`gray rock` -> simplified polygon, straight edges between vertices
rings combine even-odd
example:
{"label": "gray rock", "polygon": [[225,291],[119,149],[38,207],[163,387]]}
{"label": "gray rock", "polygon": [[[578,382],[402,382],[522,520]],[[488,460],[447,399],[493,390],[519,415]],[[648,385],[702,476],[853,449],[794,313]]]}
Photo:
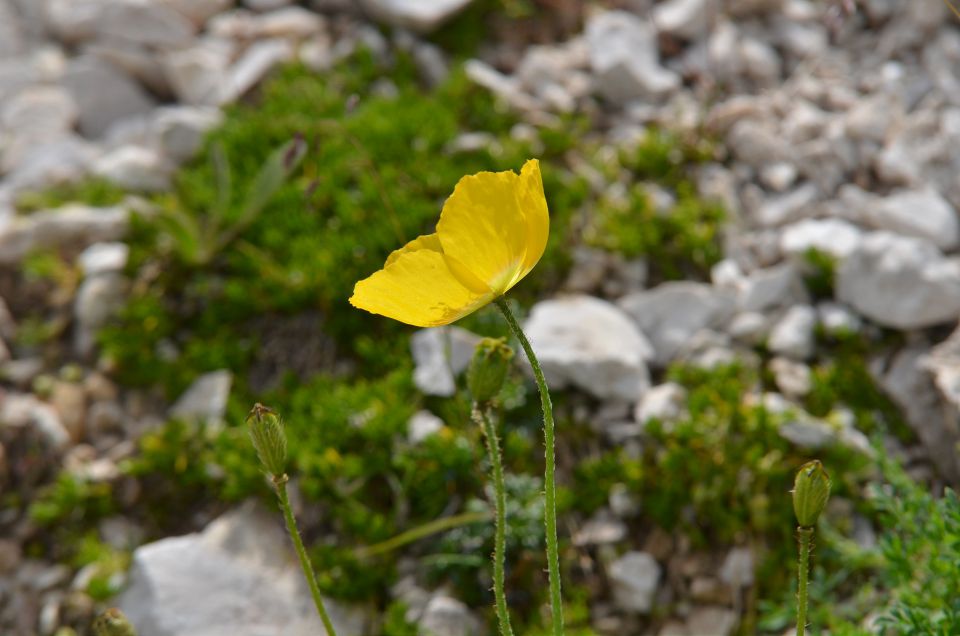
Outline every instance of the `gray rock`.
{"label": "gray rock", "polygon": [[780,247],[784,255],[802,259],[809,250],[813,249],[831,256],[838,260],[842,260],[858,249],[863,233],[859,228],[841,219],[828,218],[826,219],[807,219],[784,227],[780,236]]}
{"label": "gray rock", "polygon": [[794,264],[788,262],[772,267],[754,271],[745,279],[739,299],[740,306],[744,311],[764,312],[777,308],[784,307],[807,302],[808,296],[803,280],[797,268]]}
{"label": "gray rock", "polygon": [[619,300],[618,305],[637,322],[642,332],[651,340],[655,353],[655,363],[665,367],[696,332],[706,329],[725,326],[734,313],[736,304],[735,296],[728,291],[706,284],[689,281],[664,283],[651,290],[632,293]]}
{"label": "gray rock", "polygon": [[641,424],[645,424],[652,419],[656,419],[662,422],[667,423],[680,419],[686,414],[686,406],[687,392],[680,384],[668,382],[653,387],[646,391],[634,410],[634,419]]}
{"label": "gray rock", "polygon": [[23,52],[25,48],[26,40],[23,26],[16,8],[7,0],[0,0],[0,59],[13,57]]}
{"label": "gray rock", "polygon": [[783,0],[726,0],[725,7],[730,15],[740,17],[755,15],[760,15],[770,13],[778,13],[782,11],[784,2]]}
{"label": "gray rock", "polygon": [[173,419],[200,421],[219,423],[223,421],[230,392],[233,376],[229,370],[218,370],[200,376],[177,400],[168,412],[168,416]]}
{"label": "gray rock", "polygon": [[[219,517],[200,533],[165,539],[135,549],[127,588],[118,599],[117,605],[137,628],[139,636],[271,636],[282,633],[287,636],[313,636],[326,633],[314,607],[302,574],[289,547],[289,540],[276,516],[250,504]],[[360,636],[366,632],[369,619],[361,609],[344,607],[329,600],[325,602],[339,636]]]}
{"label": "gray rock", "polygon": [[467,606],[458,600],[446,595],[441,594],[432,597],[426,606],[420,619],[418,631],[418,636],[480,636],[482,628],[478,619],[472,614]]}
{"label": "gray rock", "polygon": [[649,385],[649,377],[646,362],[653,354],[652,346],[626,313],[608,302],[588,296],[570,296],[536,303],[525,326],[528,337],[551,387],[557,388],[572,385],[582,389],[599,398],[613,398],[628,402],[635,402]]}
{"label": "gray rock", "polygon": [[734,588],[743,588],[753,585],[755,578],[754,574],[755,562],[753,552],[749,547],[740,547],[731,549],[725,558],[720,571],[720,580]]}
{"label": "gray rock", "polygon": [[[956,451],[960,436],[957,408],[954,402],[957,396],[955,366],[957,345],[952,337],[929,353],[924,346],[914,346],[901,350],[883,367],[877,364],[871,365],[870,371],[883,389],[904,412],[906,419],[942,476],[950,482],[960,481],[960,460]],[[943,399],[951,405],[944,409]]]}
{"label": "gray rock", "polygon": [[292,60],[295,56],[295,49],[286,39],[277,38],[257,41],[249,47],[235,64],[228,70],[220,96],[221,103],[228,103],[234,101],[245,94],[255,86],[271,71],[283,62]]}
{"label": "gray rock", "polygon": [[691,636],[710,634],[712,636],[729,636],[734,633],[738,623],[738,616],[736,612],[728,608],[716,606],[701,606],[693,609],[685,624],[685,633]]}
{"label": "gray rock", "polygon": [[846,306],[842,304],[829,301],[824,301],[817,305],[819,323],[826,332],[832,335],[857,333],[860,329],[862,325],[860,318]]}
{"label": "gray rock", "polygon": [[235,43],[226,40],[210,38],[205,38],[193,46],[168,52],[162,58],[162,66],[173,92],[180,102],[196,106],[218,106],[224,102],[225,77],[235,51]]}
{"label": "gray rock", "polygon": [[762,313],[749,311],[751,312],[740,312],[733,317],[728,325],[727,332],[733,339],[750,345],[758,345],[762,343],[768,338],[772,324],[772,318]]}
{"label": "gray rock", "polygon": [[602,510],[582,525],[572,539],[575,546],[593,546],[614,544],[623,540],[627,535],[627,527],[625,523],[612,515],[607,511]]}
{"label": "gray rock", "polygon": [[540,105],[539,101],[524,92],[521,87],[519,81],[515,78],[505,75],[481,60],[471,59],[464,64],[464,71],[470,80],[492,92],[511,106],[520,110],[531,111],[538,110]]}
{"label": "gray rock", "polygon": [[59,86],[32,86],[19,92],[12,98],[4,102],[0,114],[0,128],[6,128],[9,132],[18,136],[28,136],[33,144],[39,139],[46,139],[59,137],[71,130],[77,122],[78,108],[71,95]]}
{"label": "gray rock", "polygon": [[632,551],[625,554],[609,565],[608,573],[615,603],[619,609],[625,611],[646,614],[652,610],[655,597],[661,574],[661,569],[655,558],[648,553]]}
{"label": "gray rock", "polygon": [[275,10],[290,5],[293,0],[243,0],[243,4],[252,10],[259,12],[266,12]]}
{"label": "gray rock", "polygon": [[442,419],[438,417],[429,411],[421,410],[413,414],[408,423],[408,440],[413,444],[419,443],[443,429],[445,425]]}
{"label": "gray rock", "polygon": [[843,262],[837,272],[836,298],[851,306],[863,315],[884,326],[901,329],[919,329],[954,321],[960,316],[960,262],[944,258],[934,245],[921,239],[902,237],[886,232],[875,232],[866,236],[860,247]]}
{"label": "gray rock", "polygon": [[3,158],[5,166],[10,171],[5,177],[3,185],[11,192],[34,191],[78,181],[88,174],[90,164],[97,156],[97,148],[78,135],[67,134],[60,137],[32,141],[28,138],[14,139],[14,147],[8,148]]}
{"label": "gray rock", "polygon": [[418,33],[430,33],[468,6],[473,0],[433,0],[429,2],[423,2],[419,0],[360,0],[360,4],[365,11],[376,19],[398,27],[409,29]]}
{"label": "gray rock", "polygon": [[666,33],[688,39],[695,39],[705,35],[708,28],[711,11],[707,0],[669,0],[655,5],[653,13],[654,22],[660,31]]}
{"label": "gray rock", "polygon": [[123,145],[97,158],[92,167],[93,173],[128,191],[147,192],[161,192],[170,189],[173,172],[173,167],[162,154],[150,148],[134,145]]}
{"label": "gray rock", "polygon": [[587,23],[585,33],[597,90],[606,98],[615,103],[621,104],[635,100],[655,100],[665,97],[680,87],[680,79],[676,74],[660,65],[656,33],[652,24],[632,14],[622,11],[609,11],[595,14]]}
{"label": "gray rock", "polygon": [[758,207],[753,212],[753,217],[760,225],[769,227],[781,225],[798,219],[808,212],[811,206],[819,197],[819,189],[812,183],[806,183],[787,193],[768,198]]}
{"label": "gray rock", "polygon": [[235,0],[160,0],[161,3],[170,7],[182,15],[186,17],[198,28],[205,24],[212,17],[225,11],[234,5]]}
{"label": "gray rock", "polygon": [[114,67],[141,84],[157,97],[164,99],[172,97],[172,90],[163,69],[161,61],[155,50],[134,41],[111,38],[97,40],[86,45],[83,50],[87,53]]}
{"label": "gray rock", "polygon": [[122,271],[126,266],[129,254],[129,246],[121,242],[101,242],[90,245],[78,256],[78,263],[84,276],[92,276],[98,274]]}
{"label": "gray rock", "polygon": [[74,302],[74,316],[75,322],[74,345],[75,351],[82,357],[89,356],[94,350],[97,333],[123,306],[128,291],[128,281],[121,275],[114,273],[104,273],[85,279],[78,289]]}
{"label": "gray rock", "polygon": [[146,115],[154,108],[154,102],[134,81],[114,67],[90,55],[83,55],[74,59],[67,65],[62,80],[63,85],[73,98],[79,109],[78,119],[80,131],[87,137],[96,138],[104,134],[110,126],[123,119]]}
{"label": "gray rock", "polygon": [[769,364],[769,368],[773,375],[778,389],[786,396],[793,399],[802,398],[809,394],[812,388],[812,376],[811,369],[804,363],[781,357],[774,357]]}
{"label": "gray rock", "polygon": [[107,7],[101,12],[96,22],[96,32],[98,37],[125,39],[145,45],[160,48],[172,48],[187,45],[192,41],[196,28],[193,22],[172,7],[162,2],[145,2],[141,0],[109,0]]}
{"label": "gray rock", "polygon": [[411,350],[415,366],[413,378],[418,389],[425,394],[449,397],[456,393],[456,376],[466,369],[481,338],[467,330],[457,327],[438,327],[419,330],[411,338]]}
{"label": "gray rock", "polygon": [[47,448],[58,453],[63,452],[70,447],[71,440],[70,435],[60,419],[59,415],[54,407],[39,400],[31,394],[6,393],[0,404],[0,427],[16,429],[34,429]]}
{"label": "gray rock", "polygon": [[796,305],[787,310],[783,317],[776,323],[771,332],[768,341],[768,347],[773,353],[800,360],[807,359],[813,355],[815,344],[815,336],[814,332],[817,321],[817,315],[815,309],[808,305]]}
{"label": "gray rock", "polygon": [[0,264],[16,263],[31,251],[39,249],[57,249],[73,245],[86,245],[100,241],[110,241],[120,239],[128,228],[129,212],[121,207],[99,208],[81,205],[68,205],[60,208],[35,212],[27,216],[15,218],[10,224],[0,227]]}
{"label": "gray rock", "polygon": [[945,251],[955,250],[960,244],[960,221],[954,208],[932,186],[914,190],[900,191],[881,199],[874,205],[869,208],[865,222],[880,230],[886,230],[900,235],[925,239]]}

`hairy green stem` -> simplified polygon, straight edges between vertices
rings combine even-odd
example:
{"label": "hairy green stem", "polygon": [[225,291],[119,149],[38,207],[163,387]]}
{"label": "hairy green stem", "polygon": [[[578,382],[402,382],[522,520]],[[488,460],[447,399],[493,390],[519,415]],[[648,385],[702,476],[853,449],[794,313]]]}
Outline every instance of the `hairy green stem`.
{"label": "hairy green stem", "polygon": [[506,521],[506,496],[500,446],[495,426],[490,416],[489,407],[475,404],[471,413],[476,424],[482,428],[485,437],[491,464],[495,497],[496,520],[495,525],[495,543],[493,559],[493,569],[495,604],[501,636],[513,636],[513,634],[505,592],[505,543]]}
{"label": "hairy green stem", "polygon": [[807,622],[809,557],[812,545],[812,539],[815,528],[799,526],[797,530],[798,534],[799,550],[798,595],[797,625],[796,632],[797,636],[804,636]]}
{"label": "hairy green stem", "polygon": [[287,491],[288,478],[286,474],[273,477],[273,481],[289,534],[292,540],[311,593],[317,611],[320,616],[328,636],[336,636],[336,632],[326,609],[317,583],[316,576],[303,543],[291,508]]}
{"label": "hairy green stem", "polygon": [[527,338],[515,318],[504,298],[500,296],[495,302],[523,349],[531,365],[539,391],[544,419],[545,471],[544,475],[546,546],[552,621],[552,632],[554,636],[563,636],[564,628],[558,542],[557,534],[555,467],[555,437],[552,404],[548,388],[538,360]]}

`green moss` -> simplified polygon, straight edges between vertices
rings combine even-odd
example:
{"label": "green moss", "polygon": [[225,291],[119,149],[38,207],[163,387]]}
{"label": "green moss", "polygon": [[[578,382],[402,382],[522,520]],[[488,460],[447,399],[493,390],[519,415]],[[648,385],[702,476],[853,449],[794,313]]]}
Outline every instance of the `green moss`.
{"label": "green moss", "polygon": [[121,188],[106,180],[98,178],[90,178],[75,183],[65,184],[40,191],[23,193],[18,196],[14,204],[20,214],[28,214],[35,211],[54,208],[70,203],[80,203],[92,206],[103,207],[118,204],[125,198],[126,194]]}
{"label": "green moss", "polygon": [[[701,198],[689,176],[690,165],[705,158],[706,151],[683,142],[675,137],[652,130],[633,153],[621,155],[618,165],[607,166],[607,172],[619,173],[623,168],[631,172],[631,181],[622,195],[608,196],[597,202],[587,229],[586,240],[592,245],[620,253],[629,258],[645,257],[649,263],[653,281],[689,278],[708,279],[710,268],[722,258],[721,231],[726,215],[721,204]],[[668,188],[676,199],[670,210],[660,210],[651,198],[649,187],[644,181],[652,182]]]}

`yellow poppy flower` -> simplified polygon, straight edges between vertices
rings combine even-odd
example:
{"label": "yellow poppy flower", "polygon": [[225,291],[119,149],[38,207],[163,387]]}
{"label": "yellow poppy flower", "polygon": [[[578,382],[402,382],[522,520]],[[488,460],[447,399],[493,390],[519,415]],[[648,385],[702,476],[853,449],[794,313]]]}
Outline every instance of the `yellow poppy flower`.
{"label": "yellow poppy flower", "polygon": [[549,219],[538,160],[528,160],[518,176],[514,171],[480,173],[462,178],[444,205],[434,234],[420,236],[389,255],[382,269],[356,284],[350,302],[355,307],[419,327],[429,327],[449,324],[489,303],[509,290],[531,271],[543,254],[548,239]]}

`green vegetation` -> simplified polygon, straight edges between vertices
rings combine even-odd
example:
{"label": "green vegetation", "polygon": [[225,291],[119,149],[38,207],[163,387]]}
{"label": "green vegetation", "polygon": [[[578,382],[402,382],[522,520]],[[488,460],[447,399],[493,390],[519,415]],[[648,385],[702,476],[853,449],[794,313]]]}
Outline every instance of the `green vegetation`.
{"label": "green vegetation", "polygon": [[[722,258],[722,251],[720,230],[725,219],[724,209],[719,203],[705,200],[698,196],[690,175],[690,166],[709,157],[709,148],[652,130],[632,152],[623,152],[617,161],[603,168],[617,177],[624,169],[629,176],[629,185],[614,195],[608,194],[599,201],[587,233],[587,241],[599,247],[618,252],[629,258],[647,257],[654,281],[689,278],[708,279],[710,268]],[[668,209],[662,209],[651,193],[651,185],[655,188],[666,188],[663,193],[675,199]]]}
{"label": "green vegetation", "polygon": [[[32,519],[49,532],[29,548],[77,564],[104,564],[93,586],[97,599],[110,594],[110,575],[125,556],[95,541],[98,522],[118,512],[142,522],[151,539],[188,531],[192,510],[218,511],[246,497],[272,498],[242,423],[252,402],[269,403],[285,416],[291,482],[309,503],[311,517],[302,522],[324,593],[343,599],[372,601],[384,610],[384,635],[413,635],[402,605],[388,600],[397,552],[360,559],[356,551],[450,514],[490,509],[481,433],[469,422],[469,397],[463,388],[450,399],[422,396],[413,385],[407,328],[354,310],[346,303],[355,282],[379,268],[394,247],[432,229],[443,201],[461,176],[481,170],[517,169],[528,156],[540,155],[553,226],[544,259],[512,296],[522,307],[558,288],[580,233],[593,245],[650,261],[653,280],[704,277],[719,258],[723,208],[696,196],[689,169],[711,149],[654,131],[636,149],[594,166],[609,179],[627,182],[623,196],[592,195],[585,178],[572,174],[564,155],[578,151],[579,120],[538,131],[543,153],[510,136],[515,120],[459,72],[434,91],[424,90],[410,61],[400,54],[388,70],[363,52],[323,77],[290,67],[266,85],[254,104],[233,106],[198,158],[179,173],[174,192],[154,197],[161,215],[138,219],[130,240],[133,295],[119,320],[100,335],[105,361],[123,384],[156,388],[172,399],[203,372],[227,367],[236,375],[225,426],[212,428],[174,420],[146,434],[120,472],[142,484],[135,503],[109,485],[63,474],[30,507]],[[677,366],[666,375],[688,389],[687,416],[676,422],[650,422],[637,450],[604,444],[584,417],[582,397],[557,394],[561,512],[579,523],[606,505],[614,488],[639,500],[643,512],[630,523],[632,545],[657,528],[687,539],[695,549],[747,544],[757,553],[758,602],[749,600],[741,633],[780,633],[794,621],[794,523],[789,491],[794,473],[813,454],[796,449],[778,434],[785,415],[769,413],[756,398],[769,384],[761,371],[744,363],[707,370]],[[839,446],[816,454],[834,479],[834,498],[849,505],[845,517],[825,512],[811,582],[811,622],[836,634],[861,634],[861,619],[878,606],[894,633],[954,633],[958,627],[959,579],[943,568],[960,560],[960,513],[956,495],[935,501],[890,462],[881,466],[892,487],[863,498],[863,485],[878,476],[870,459]],[[507,590],[521,634],[542,634],[538,611],[545,599],[541,481],[540,421],[534,388],[515,372],[500,396],[508,503]],[[819,417],[846,406],[864,432],[909,434],[902,417],[869,377],[861,339],[824,336],[805,407]],[[403,547],[436,582],[453,583],[460,598],[487,612],[493,525],[473,523]],[[246,213],[250,185],[275,150],[298,138],[307,146],[302,163],[255,214]],[[569,635],[590,636],[587,607],[602,591],[576,565],[580,549],[562,544]],[[37,195],[30,207],[41,208],[72,198],[109,204],[117,194],[95,183],[71,191]],[[441,431],[414,445],[407,438],[409,417],[425,407],[447,423]],[[885,528],[879,548],[865,549],[850,541],[854,513]],[[47,254],[30,259],[26,273],[69,286],[70,271]],[[491,309],[464,319],[461,325],[483,335],[504,336],[507,329]],[[481,151],[453,151],[451,143],[461,132],[490,132],[495,142]],[[814,259],[809,285],[820,295],[832,284],[832,264]],[[643,182],[657,183],[676,197],[668,213],[659,212]],[[39,318],[23,337],[42,342],[56,333]],[[374,86],[386,73],[396,87],[395,95]],[[530,2],[502,0],[522,11]]]}

